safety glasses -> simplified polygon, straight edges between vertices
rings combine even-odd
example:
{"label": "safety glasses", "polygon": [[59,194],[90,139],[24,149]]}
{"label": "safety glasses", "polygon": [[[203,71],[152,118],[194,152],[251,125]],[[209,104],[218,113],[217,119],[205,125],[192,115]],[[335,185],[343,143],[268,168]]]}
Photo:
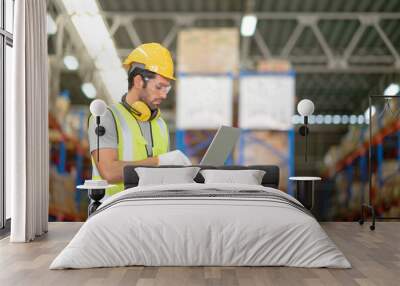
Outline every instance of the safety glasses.
{"label": "safety glasses", "polygon": [[172,87],[169,83],[168,85],[161,83],[157,82],[153,79],[152,79],[145,77],[144,78],[144,79],[148,87],[154,91],[161,93],[160,92],[167,94],[168,94]]}

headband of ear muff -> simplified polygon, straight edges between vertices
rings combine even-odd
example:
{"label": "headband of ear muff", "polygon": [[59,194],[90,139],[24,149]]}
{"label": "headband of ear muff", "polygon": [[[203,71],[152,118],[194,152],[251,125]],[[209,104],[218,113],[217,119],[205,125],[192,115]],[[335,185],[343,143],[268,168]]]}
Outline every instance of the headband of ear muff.
{"label": "headband of ear muff", "polygon": [[159,117],[161,112],[158,108],[154,110],[151,110],[150,108],[145,102],[141,101],[137,101],[135,102],[131,105],[126,102],[126,96],[125,94],[122,98],[122,103],[125,108],[137,119],[141,121],[150,121]]}

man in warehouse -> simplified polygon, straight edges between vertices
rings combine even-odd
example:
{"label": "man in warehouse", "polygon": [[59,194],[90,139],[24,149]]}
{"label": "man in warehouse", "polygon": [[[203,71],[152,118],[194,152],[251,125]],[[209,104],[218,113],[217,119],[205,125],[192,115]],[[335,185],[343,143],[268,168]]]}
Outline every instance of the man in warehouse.
{"label": "man in warehouse", "polygon": [[[169,152],[169,135],[168,128],[160,113],[159,106],[166,99],[171,87],[171,81],[175,81],[173,62],[170,52],[164,47],[157,43],[149,43],[141,45],[132,51],[123,63],[128,73],[128,92],[123,95],[120,102],[112,104],[101,119],[101,125],[105,127],[106,133],[100,137],[99,152],[97,148],[97,136],[95,132],[96,124],[94,118],[90,117],[88,130],[92,163],[92,179],[104,179],[117,186],[106,190],[106,195],[110,196],[123,190],[123,168],[127,165],[144,165],[148,166],[169,165],[191,165],[190,160],[179,150]],[[97,162],[97,151],[102,159]]]}

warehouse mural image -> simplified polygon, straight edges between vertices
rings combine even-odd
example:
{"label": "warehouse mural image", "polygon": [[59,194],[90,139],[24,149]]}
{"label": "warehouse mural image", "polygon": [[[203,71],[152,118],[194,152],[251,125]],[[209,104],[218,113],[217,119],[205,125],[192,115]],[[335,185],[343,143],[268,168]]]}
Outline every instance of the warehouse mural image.
{"label": "warehouse mural image", "polygon": [[[86,221],[88,214],[89,199],[87,189],[76,188],[91,179],[102,179],[117,186],[105,192],[102,201],[123,190],[123,160],[148,165],[199,165],[210,148],[220,126],[239,128],[240,134],[226,158],[219,162],[228,166],[273,165],[279,168],[279,190],[299,199],[300,177],[319,178],[303,184],[312,186],[314,196],[301,198],[312,200],[312,213],[319,220],[355,221],[372,218],[371,205],[377,218],[395,218],[400,216],[399,146],[399,76],[392,66],[392,59],[397,57],[398,38],[394,22],[379,11],[366,11],[375,14],[380,24],[368,26],[362,21],[346,18],[339,13],[328,14],[328,8],[321,13],[305,14],[301,21],[293,14],[270,12],[261,1],[249,1],[260,14],[248,13],[240,21],[236,21],[240,8],[235,1],[226,1],[228,5],[221,10],[191,3],[189,13],[176,1],[168,1],[174,13],[154,10],[151,3],[110,2],[101,0],[79,5],[72,1],[55,1],[47,6],[50,80],[49,124],[50,146],[50,195],[49,218],[55,221]],[[99,118],[104,135],[97,137],[96,117],[88,107],[96,99],[102,100],[106,110]],[[145,147],[129,147],[125,140],[136,140],[142,139]],[[313,107],[298,107],[303,99],[308,100]],[[110,163],[109,155],[118,159],[114,165]],[[316,18],[316,22],[307,21],[308,17]],[[344,64],[334,64],[337,58]],[[139,100],[144,106],[134,105]]]}

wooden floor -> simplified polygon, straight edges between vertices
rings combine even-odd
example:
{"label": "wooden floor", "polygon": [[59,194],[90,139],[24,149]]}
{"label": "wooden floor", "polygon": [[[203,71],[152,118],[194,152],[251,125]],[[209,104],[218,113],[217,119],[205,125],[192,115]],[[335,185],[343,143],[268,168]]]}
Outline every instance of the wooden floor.
{"label": "wooden floor", "polygon": [[8,238],[0,240],[0,285],[4,286],[31,285],[50,285],[54,286],[65,285],[71,286],[80,285],[165,285],[169,286],[188,285],[253,285],[257,286],[268,285],[400,285],[400,222],[379,222],[374,232],[369,230],[368,225],[360,226],[356,223],[344,223],[322,223],[323,227],[349,260],[354,268],[348,270],[334,269],[314,269],[279,267],[132,267],[77,270],[48,270],[50,263],[74,235],[80,227],[82,223],[50,223],[48,234],[28,244],[10,244]]}

